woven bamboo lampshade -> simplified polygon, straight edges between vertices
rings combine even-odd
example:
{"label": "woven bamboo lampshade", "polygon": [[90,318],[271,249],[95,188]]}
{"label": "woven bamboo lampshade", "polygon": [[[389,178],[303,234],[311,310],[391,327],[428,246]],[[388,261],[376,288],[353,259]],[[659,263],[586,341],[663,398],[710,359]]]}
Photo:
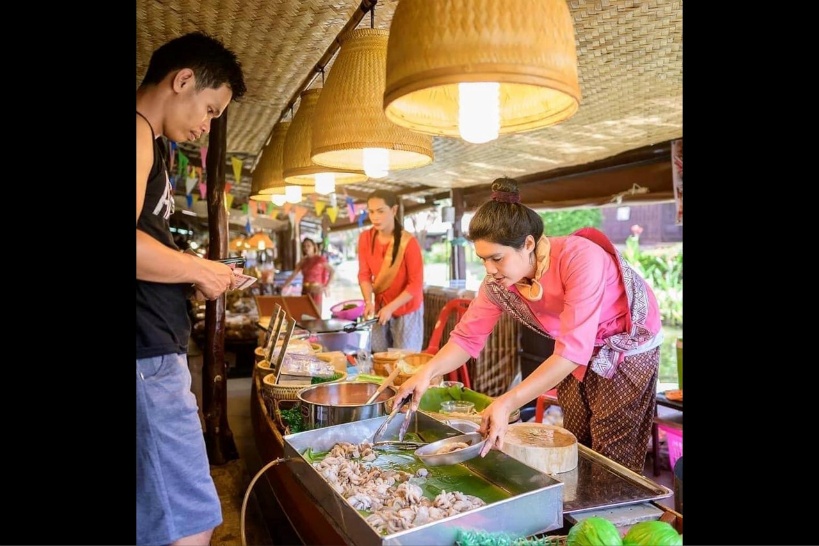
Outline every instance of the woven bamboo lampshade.
{"label": "woven bamboo lampshade", "polygon": [[271,249],[275,247],[275,244],[269,236],[265,233],[259,231],[250,236],[246,241],[246,243],[251,249],[256,250],[260,250]]}
{"label": "woven bamboo lampshade", "polygon": [[[286,185],[283,175],[284,142],[291,123],[290,121],[280,121],[274,128],[269,142],[262,151],[259,161],[252,174],[251,190],[249,200],[268,202],[272,201],[278,206],[282,206],[285,201]],[[302,194],[309,194],[315,191],[313,187],[301,187]]]}
{"label": "woven bamboo lampshade", "polygon": [[294,115],[284,142],[283,175],[287,184],[296,184],[304,186],[315,186],[317,175],[328,174],[334,175],[336,185],[362,182],[368,179],[362,170],[352,171],[322,166],[315,163],[311,160],[312,138],[312,129],[314,122],[315,107],[323,88],[314,88],[301,92],[299,108]]}
{"label": "woven bamboo lampshade", "polygon": [[312,130],[312,160],[317,164],[347,170],[364,170],[367,175],[375,178],[386,176],[388,170],[398,170],[421,167],[433,161],[432,137],[401,127],[388,120],[383,109],[387,47],[389,32],[383,29],[363,28],[346,33],[340,40],[340,51],[328,76],[316,105]]}
{"label": "woven bamboo lampshade", "polygon": [[[397,124],[426,134],[448,136],[463,136],[459,121],[459,109],[468,90],[460,84],[492,82],[500,85],[487,90],[495,96],[497,132],[501,134],[527,131],[555,124],[567,119],[576,112],[581,98],[577,74],[577,62],[573,21],[565,0],[435,0],[401,0],[397,6],[391,23],[387,54],[386,81],[383,103],[387,118]],[[466,116],[464,121],[484,121],[491,116],[491,109],[479,107],[477,116]]]}

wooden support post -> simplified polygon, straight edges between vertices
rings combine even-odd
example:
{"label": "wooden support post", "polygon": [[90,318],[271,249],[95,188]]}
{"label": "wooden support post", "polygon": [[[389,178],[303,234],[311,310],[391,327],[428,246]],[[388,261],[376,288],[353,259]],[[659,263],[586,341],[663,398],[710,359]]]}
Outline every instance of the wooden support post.
{"label": "wooden support post", "polygon": [[[227,367],[225,357],[225,316],[226,298],[223,294],[218,300],[206,302],[204,363],[202,380],[203,410],[206,428],[205,434],[208,456],[211,464],[220,465],[240,458],[228,423],[227,400]],[[227,108],[220,117],[212,120],[206,166],[207,176],[207,199],[209,236],[208,259],[222,259],[227,257],[229,235],[227,210],[225,199],[226,129],[228,113]]]}
{"label": "wooden support post", "polygon": [[[452,204],[454,208],[454,220],[452,224],[453,234],[453,238],[457,239],[463,236],[461,225],[465,209],[464,192],[462,188],[452,189]],[[453,244],[451,255],[451,279],[456,280],[466,280],[465,249],[463,245]]]}

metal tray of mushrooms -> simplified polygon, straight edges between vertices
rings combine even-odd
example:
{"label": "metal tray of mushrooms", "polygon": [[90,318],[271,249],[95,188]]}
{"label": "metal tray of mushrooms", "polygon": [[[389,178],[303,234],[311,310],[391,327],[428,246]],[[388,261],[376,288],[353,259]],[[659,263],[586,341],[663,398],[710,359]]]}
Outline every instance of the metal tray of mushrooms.
{"label": "metal tray of mushrooms", "polygon": [[[388,442],[373,449],[357,447],[370,440],[387,416],[291,434],[284,437],[284,449],[289,468],[322,508],[333,526],[350,545],[427,545],[454,544],[459,530],[488,530],[520,536],[529,536],[563,527],[563,483],[493,448],[484,458],[476,457],[461,463],[427,468],[413,453],[414,449],[402,449]],[[418,411],[410,425],[410,438],[428,443],[464,434],[463,432]],[[393,420],[381,437],[385,440],[396,439],[404,414]],[[317,461],[312,455],[317,453],[324,453]]]}

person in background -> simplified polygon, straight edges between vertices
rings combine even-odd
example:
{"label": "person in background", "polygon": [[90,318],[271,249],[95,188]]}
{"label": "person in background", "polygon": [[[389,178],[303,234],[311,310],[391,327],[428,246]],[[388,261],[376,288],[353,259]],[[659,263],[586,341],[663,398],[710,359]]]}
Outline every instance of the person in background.
{"label": "person in background", "polygon": [[545,237],[543,221],[535,211],[521,204],[516,181],[504,178],[493,181],[491,199],[481,206],[470,221],[468,238],[474,243],[474,251],[484,264],[486,275],[473,302],[451,333],[447,344],[399,389],[395,404],[411,396],[415,409],[433,377],[451,372],[472,357],[477,357],[504,312],[537,333],[555,340],[554,352],[525,380],[499,397],[482,412],[480,432],[488,439],[480,455],[484,457],[492,447],[502,448],[510,413],[557,385],[559,403],[564,413],[564,427],[573,433],[580,443],[636,472],[643,473],[654,412],[662,335],[659,309],[651,288],[628,264],[602,232],[586,227],[568,236]]}
{"label": "person in background", "polygon": [[241,66],[235,54],[214,38],[197,31],[169,41],[154,52],[137,92],[136,111],[136,410],[136,544],[208,545],[214,528],[222,523],[221,505],[212,477],[196,400],[192,390],[187,354],[191,326],[186,301],[191,286],[199,299],[215,300],[235,284],[233,270],[227,265],[180,251],[174,242],[168,221],[175,207],[161,136],[176,142],[194,141],[210,130],[211,120],[221,115],[232,100],[240,98],[246,90]]}
{"label": "person in background", "polygon": [[369,318],[375,316],[379,319],[372,329],[371,351],[380,352],[392,347],[416,351],[421,351],[423,340],[423,262],[419,242],[403,229],[402,219],[398,217],[398,198],[394,193],[384,190],[376,190],[368,196],[367,205],[372,228],[362,232],[358,239],[359,283],[365,304],[364,317]]}
{"label": "person in background", "polygon": [[303,258],[299,261],[291,275],[286,280],[281,287],[282,293],[290,285],[300,271],[302,272],[302,295],[309,295],[316,304],[317,310],[322,311],[323,295],[327,294],[329,285],[332,281],[335,273],[326,256],[319,253],[317,244],[310,238],[305,238],[302,242],[302,248]]}

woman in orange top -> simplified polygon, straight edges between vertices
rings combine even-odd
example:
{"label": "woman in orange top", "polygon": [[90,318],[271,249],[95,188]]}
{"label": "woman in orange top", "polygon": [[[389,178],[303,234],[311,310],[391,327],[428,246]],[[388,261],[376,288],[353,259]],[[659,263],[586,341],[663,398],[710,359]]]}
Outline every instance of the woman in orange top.
{"label": "woman in orange top", "polygon": [[369,195],[367,205],[372,228],[361,232],[358,243],[359,272],[357,277],[365,303],[364,317],[377,316],[378,322],[372,327],[372,352],[384,351],[391,347],[418,351],[422,351],[423,335],[423,262],[419,242],[403,229],[402,219],[398,217],[398,198],[394,193],[384,190],[376,190]]}

